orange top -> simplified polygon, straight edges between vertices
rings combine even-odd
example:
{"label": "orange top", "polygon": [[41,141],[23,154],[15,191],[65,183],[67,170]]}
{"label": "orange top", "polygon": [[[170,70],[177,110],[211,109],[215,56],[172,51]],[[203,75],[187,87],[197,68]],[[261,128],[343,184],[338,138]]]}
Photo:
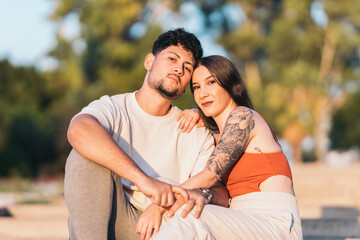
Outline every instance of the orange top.
{"label": "orange top", "polygon": [[221,177],[225,183],[231,197],[231,198],[248,193],[253,192],[260,192],[259,185],[265,180],[272,176],[279,175],[283,175],[288,177],[292,179],[291,171],[286,157],[282,151],[281,152],[267,153],[249,153],[245,152],[238,162]]}

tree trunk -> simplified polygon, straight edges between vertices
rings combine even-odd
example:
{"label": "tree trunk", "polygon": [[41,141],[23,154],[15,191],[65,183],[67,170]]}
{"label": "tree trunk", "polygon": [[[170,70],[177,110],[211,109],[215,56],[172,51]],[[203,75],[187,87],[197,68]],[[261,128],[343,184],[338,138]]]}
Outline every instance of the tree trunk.
{"label": "tree trunk", "polygon": [[330,130],[331,126],[331,109],[330,102],[326,100],[328,99],[323,99],[317,104],[316,111],[317,111],[315,129],[315,143],[316,148],[315,150],[316,156],[316,160],[322,162],[324,162],[326,156],[328,152],[329,147],[328,140],[328,134]]}
{"label": "tree trunk", "polygon": [[283,136],[285,140],[289,143],[292,149],[292,159],[294,164],[297,164],[302,162],[302,155],[301,142],[302,140],[305,136],[304,132],[298,122],[293,122],[289,124],[288,124],[285,129],[283,133]]}
{"label": "tree trunk", "polygon": [[317,103],[315,109],[316,122],[315,124],[316,160],[323,162],[327,153],[329,148],[328,139],[328,133],[330,130],[331,126],[330,124],[332,116],[332,111],[331,102],[329,94],[329,89],[330,85],[327,81],[333,62],[335,55],[336,35],[333,29],[328,26],[325,33],[325,37],[321,57],[320,67],[319,71],[318,80],[325,90],[324,95]]}
{"label": "tree trunk", "polygon": [[257,62],[253,60],[249,61],[246,61],[245,64],[246,84],[248,89],[250,93],[251,94],[255,94],[261,87],[262,86],[261,79]]}

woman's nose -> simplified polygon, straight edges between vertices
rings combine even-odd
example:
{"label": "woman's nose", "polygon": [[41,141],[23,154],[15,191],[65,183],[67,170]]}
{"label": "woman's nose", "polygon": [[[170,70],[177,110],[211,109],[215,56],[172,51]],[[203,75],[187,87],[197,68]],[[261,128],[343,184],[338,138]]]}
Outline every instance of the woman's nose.
{"label": "woman's nose", "polygon": [[206,97],[207,95],[208,97],[208,92],[206,88],[207,87],[202,87],[198,90],[200,90],[199,97],[202,99]]}

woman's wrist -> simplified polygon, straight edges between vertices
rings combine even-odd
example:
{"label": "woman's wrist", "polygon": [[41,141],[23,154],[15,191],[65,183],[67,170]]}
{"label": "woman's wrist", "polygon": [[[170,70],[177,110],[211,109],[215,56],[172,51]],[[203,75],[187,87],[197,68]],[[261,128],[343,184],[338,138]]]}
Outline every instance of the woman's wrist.
{"label": "woman's wrist", "polygon": [[207,204],[211,203],[213,196],[212,191],[211,193],[210,189],[201,187],[199,188],[202,194],[208,201],[207,203],[209,203]]}

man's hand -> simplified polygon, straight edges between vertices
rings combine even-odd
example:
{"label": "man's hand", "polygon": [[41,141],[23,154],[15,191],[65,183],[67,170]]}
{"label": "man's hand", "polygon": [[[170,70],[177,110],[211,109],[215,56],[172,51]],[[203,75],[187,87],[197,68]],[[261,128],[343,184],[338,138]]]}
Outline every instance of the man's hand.
{"label": "man's hand", "polygon": [[173,205],[175,201],[175,198],[174,193],[178,194],[183,197],[185,201],[188,201],[189,197],[189,196],[186,190],[178,186],[168,184],[164,182],[163,182],[149,177],[145,177],[142,181],[138,181],[136,185],[140,191],[144,193],[151,200],[153,204],[164,207],[169,207]]}
{"label": "man's hand", "polygon": [[[205,198],[200,189],[189,189],[186,191],[188,191],[190,199],[188,200],[186,205],[184,209],[181,214],[181,217],[185,218],[192,210],[195,207],[194,217],[199,218],[201,213],[204,206],[204,205],[208,203],[208,200]],[[175,213],[182,205],[186,203],[185,199],[181,196],[177,197],[176,201],[169,210],[166,216],[168,217],[172,217]]]}
{"label": "man's hand", "polygon": [[165,210],[162,207],[152,204],[148,207],[147,207],[138,220],[136,227],[136,233],[140,235],[140,239],[142,240],[146,240],[150,239],[151,236],[156,234],[159,230],[161,223],[162,218],[162,214]]}

